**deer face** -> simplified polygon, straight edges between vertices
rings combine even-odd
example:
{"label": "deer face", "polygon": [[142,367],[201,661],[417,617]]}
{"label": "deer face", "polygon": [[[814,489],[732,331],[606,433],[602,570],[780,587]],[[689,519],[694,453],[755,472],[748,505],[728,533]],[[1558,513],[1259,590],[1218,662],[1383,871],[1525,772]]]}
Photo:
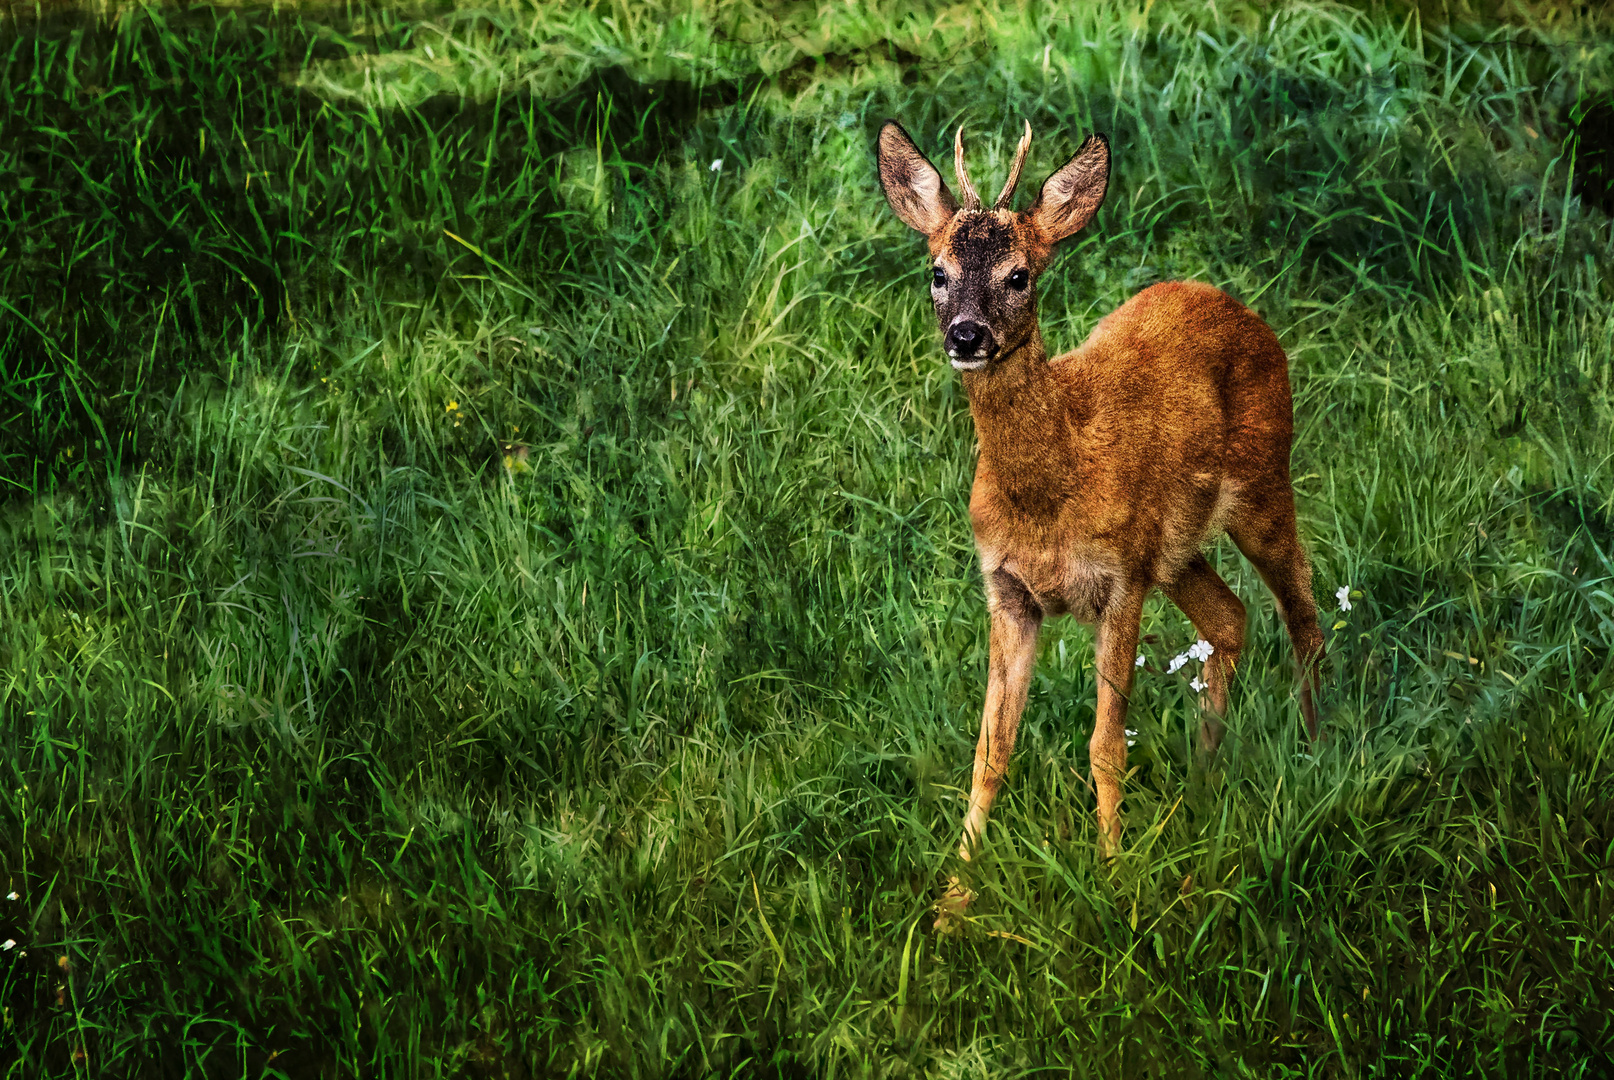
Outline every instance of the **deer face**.
{"label": "deer face", "polygon": [[1035,280],[1050,261],[1055,245],[1087,224],[1102,202],[1107,184],[1109,149],[1103,136],[1091,135],[1072,159],[1044,183],[1036,203],[1024,213],[1008,209],[1031,139],[1029,123],[1019,145],[1008,181],[991,209],[983,208],[963,166],[962,127],[955,140],[955,174],[963,194],[962,203],[951,194],[939,173],[896,122],[887,120],[879,135],[879,168],[883,191],[899,218],[928,237],[932,258],[930,291],[946,351],[955,369],[981,371],[1025,342],[1037,325]]}
{"label": "deer face", "polygon": [[931,295],[943,337],[943,345],[955,369],[976,370],[986,367],[996,355],[1009,353],[1029,336],[1036,323],[1035,283],[1052,250],[1029,227],[1024,215],[1002,210],[959,211],[932,241]]}

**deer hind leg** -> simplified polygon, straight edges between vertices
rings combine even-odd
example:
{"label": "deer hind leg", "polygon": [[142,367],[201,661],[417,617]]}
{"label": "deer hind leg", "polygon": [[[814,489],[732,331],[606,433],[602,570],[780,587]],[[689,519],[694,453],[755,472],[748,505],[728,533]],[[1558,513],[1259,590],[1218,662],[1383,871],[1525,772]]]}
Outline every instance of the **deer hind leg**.
{"label": "deer hind leg", "polygon": [[1119,847],[1121,828],[1119,813],[1127,757],[1126,718],[1135,667],[1143,599],[1141,590],[1120,596],[1100,614],[1097,639],[1097,715],[1090,747],[1091,773],[1097,799],[1097,813],[1101,848],[1106,855],[1113,855]]}
{"label": "deer hind leg", "polygon": [[1223,735],[1223,720],[1227,710],[1229,685],[1244,644],[1246,620],[1245,606],[1210,565],[1203,554],[1197,554],[1173,581],[1162,585],[1162,591],[1192,622],[1200,637],[1212,644],[1213,652],[1205,667],[1209,712],[1202,717],[1198,737],[1199,751],[1208,755],[1217,750]]}
{"label": "deer hind leg", "polygon": [[1259,572],[1271,592],[1292,642],[1300,675],[1299,696],[1309,741],[1316,742],[1320,735],[1315,698],[1320,692],[1320,669],[1325,649],[1311,586],[1311,568],[1297,534],[1292,491],[1286,486],[1279,497],[1272,499],[1266,514],[1246,518],[1231,525],[1228,531],[1239,548]]}

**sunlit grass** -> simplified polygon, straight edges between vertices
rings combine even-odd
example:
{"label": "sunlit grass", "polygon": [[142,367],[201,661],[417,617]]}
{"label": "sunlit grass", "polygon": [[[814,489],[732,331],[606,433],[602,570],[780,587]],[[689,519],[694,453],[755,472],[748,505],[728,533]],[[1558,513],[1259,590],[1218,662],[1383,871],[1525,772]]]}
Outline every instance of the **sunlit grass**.
{"label": "sunlit grass", "polygon": [[[114,21],[5,25],[0,193],[0,706],[5,724],[0,920],[9,1074],[626,1076],[1413,1075],[1597,1075],[1609,1039],[1614,637],[1614,329],[1608,217],[1573,194],[1565,110],[1610,85],[1607,25],[1543,9],[1510,26],[1435,27],[1415,16],[1321,4],[1276,9],[1165,3],[1062,8],[855,6],[494,6],[475,12],[121,10]],[[1287,644],[1258,579],[1227,544],[1212,556],[1252,611],[1224,756],[1208,772],[1190,765],[1196,663],[1165,673],[1195,635],[1163,599],[1148,606],[1122,855],[1098,861],[1085,759],[1094,695],[1089,631],[1049,626],[1010,780],[969,877],[980,898],[961,940],[933,938],[927,912],[953,861],[985,675],[986,619],[965,510],[974,442],[963,392],[938,353],[919,241],[889,214],[873,180],[872,132],[896,115],[938,156],[962,121],[977,177],[1001,173],[1023,117],[1037,130],[1027,180],[1034,185],[1095,127],[1117,148],[1110,198],[1043,286],[1044,333],[1061,350],[1142,285],[1173,276],[1209,279],[1254,306],[1280,332],[1296,384],[1296,490],[1330,644],[1325,747],[1303,747]]]}

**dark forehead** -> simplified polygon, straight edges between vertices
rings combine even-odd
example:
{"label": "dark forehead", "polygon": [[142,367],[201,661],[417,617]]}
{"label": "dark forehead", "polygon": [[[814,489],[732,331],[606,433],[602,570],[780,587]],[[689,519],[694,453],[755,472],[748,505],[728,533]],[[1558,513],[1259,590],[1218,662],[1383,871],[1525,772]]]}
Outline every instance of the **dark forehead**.
{"label": "dark forehead", "polygon": [[993,265],[1021,246],[1022,236],[1017,222],[1003,218],[993,212],[962,212],[955,220],[953,231],[945,246],[948,253],[962,265]]}

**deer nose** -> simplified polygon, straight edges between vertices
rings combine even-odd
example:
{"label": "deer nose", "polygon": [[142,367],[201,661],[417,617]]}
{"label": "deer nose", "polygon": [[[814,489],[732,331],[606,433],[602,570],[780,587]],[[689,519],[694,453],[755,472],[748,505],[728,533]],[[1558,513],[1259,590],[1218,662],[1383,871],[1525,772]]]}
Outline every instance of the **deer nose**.
{"label": "deer nose", "polygon": [[963,357],[974,353],[984,339],[984,328],[978,323],[966,321],[956,323],[950,327],[947,335],[949,347]]}

